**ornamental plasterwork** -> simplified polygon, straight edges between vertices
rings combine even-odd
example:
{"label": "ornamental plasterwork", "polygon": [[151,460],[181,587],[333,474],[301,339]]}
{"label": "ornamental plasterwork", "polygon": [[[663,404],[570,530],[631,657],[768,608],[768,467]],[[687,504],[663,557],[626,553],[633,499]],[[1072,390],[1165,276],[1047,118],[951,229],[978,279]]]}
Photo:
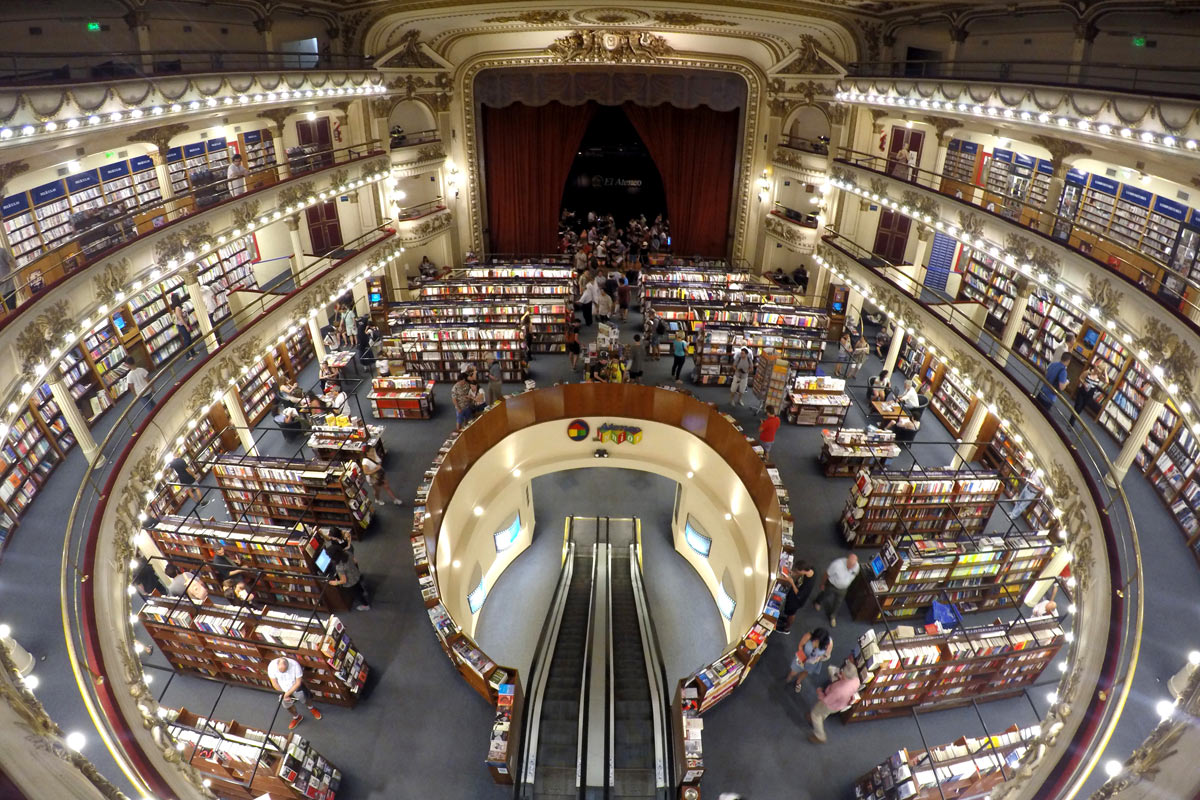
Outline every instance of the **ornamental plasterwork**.
{"label": "ornamental plasterwork", "polygon": [[945,144],[953,137],[947,136],[951,130],[958,129],[963,127],[963,122],[956,119],[938,116],[929,115],[922,117],[922,121],[934,128],[939,144]]}
{"label": "ornamental plasterwork", "polygon": [[289,106],[280,108],[270,109],[260,112],[255,116],[269,121],[273,124],[278,138],[283,139],[285,119],[299,112],[296,107]]}
{"label": "ornamental plasterwork", "polygon": [[658,11],[653,14],[653,21],[659,25],[684,28],[701,26],[718,27],[736,27],[738,23],[699,15],[694,13],[686,12]]}
{"label": "ornamental plasterwork", "polygon": [[[823,169],[813,167],[811,163],[806,164],[802,153],[777,145],[772,152],[772,162],[797,174],[810,183],[821,183],[825,177]],[[814,154],[809,154],[809,159],[820,159],[821,157]]]}
{"label": "ornamental plasterwork", "polygon": [[[260,207],[258,200],[253,199],[244,201],[233,208],[231,213],[233,226],[237,228],[244,228],[248,223],[257,218]],[[291,203],[283,200],[286,190],[285,189],[276,194],[282,204],[286,205]]]}
{"label": "ornamental plasterwork", "polygon": [[117,292],[122,291],[126,285],[131,266],[128,258],[121,258],[108,260],[102,267],[96,270],[97,274],[92,275],[93,290],[95,297],[103,303],[110,304],[114,301]]}
{"label": "ornamental plasterwork", "polygon": [[957,216],[959,227],[964,233],[976,238],[984,236],[984,223],[982,217],[972,212],[958,211]]}
{"label": "ornamental plasterwork", "polygon": [[154,145],[162,158],[166,158],[170,140],[189,129],[189,125],[182,123],[173,123],[144,129],[128,135],[125,140],[132,143],[146,143]]}
{"label": "ornamental plasterwork", "polygon": [[443,68],[443,64],[432,56],[427,46],[420,42],[421,32],[415,28],[404,32],[393,42],[390,38],[386,50],[396,49],[376,67],[396,68],[439,69]]}
{"label": "ornamental plasterwork", "polygon": [[764,229],[768,234],[780,240],[791,249],[796,252],[809,252],[813,250],[816,231],[812,231],[813,237],[805,236],[803,231],[797,226],[785,221],[774,215],[769,215],[765,217]]}
{"label": "ornamental plasterwork", "polygon": [[795,75],[828,75],[841,74],[840,70],[833,65],[821,51],[815,37],[810,34],[801,34],[797,47],[797,53],[782,66],[778,71],[783,73]]}
{"label": "ornamental plasterwork", "polygon": [[15,348],[24,372],[32,372],[37,364],[49,363],[51,349],[67,334],[71,332],[74,320],[67,300],[61,300],[53,303],[24,328],[16,339]]}
{"label": "ornamental plasterwork", "polygon": [[1087,277],[1087,293],[1092,305],[1098,308],[1103,315],[1115,318],[1120,317],[1120,305],[1125,295],[1113,287],[1111,281],[1107,278],[1098,278],[1090,273]]}
{"label": "ornamental plasterwork", "polygon": [[441,210],[429,216],[414,224],[409,225],[402,221],[399,227],[397,236],[400,240],[409,242],[426,240],[450,228],[453,221],[451,213],[447,210]]}
{"label": "ornamental plasterwork", "polygon": [[980,391],[988,404],[994,405],[1000,418],[1019,428],[1025,422],[1020,404],[1010,391],[1010,383],[998,375],[982,361],[963,351],[956,350],[951,353],[949,360],[950,364],[969,380],[971,387]]}
{"label": "ornamental plasterwork", "polygon": [[0,195],[4,194],[9,180],[28,171],[30,166],[25,162],[13,160],[8,162],[0,163]]}
{"label": "ornamental plasterwork", "polygon": [[1055,174],[1060,174],[1066,158],[1077,156],[1092,156],[1092,150],[1073,140],[1069,140],[1043,135],[1036,135],[1031,137],[1031,142],[1044,148],[1051,153],[1051,163]]}
{"label": "ornamental plasterwork", "polygon": [[533,10],[520,13],[486,18],[481,21],[488,23],[521,23],[527,25],[546,25],[566,23],[571,19],[566,10]]}
{"label": "ornamental plasterwork", "polygon": [[674,50],[663,37],[648,31],[630,30],[601,30],[580,29],[557,39],[547,49],[561,62],[648,63],[672,54]]}
{"label": "ornamental plasterwork", "polygon": [[811,80],[790,82],[778,77],[772,79],[768,85],[768,107],[773,115],[785,120],[797,109],[803,106],[816,106],[818,96],[830,96],[834,90],[831,85],[816,82]]}
{"label": "ornamental plasterwork", "polygon": [[627,25],[645,23],[651,20],[650,14],[641,10],[624,7],[602,7],[576,11],[572,13],[572,18],[578,22],[595,25]]}

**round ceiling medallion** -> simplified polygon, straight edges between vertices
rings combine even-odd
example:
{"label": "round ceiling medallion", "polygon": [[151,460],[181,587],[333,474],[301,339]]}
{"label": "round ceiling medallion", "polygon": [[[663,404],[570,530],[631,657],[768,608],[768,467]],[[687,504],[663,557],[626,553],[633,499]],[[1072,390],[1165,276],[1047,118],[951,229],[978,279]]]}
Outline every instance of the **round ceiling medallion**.
{"label": "round ceiling medallion", "polygon": [[635,9],[623,8],[594,8],[573,12],[573,17],[577,22],[598,25],[627,25],[644,23],[651,19],[649,14]]}

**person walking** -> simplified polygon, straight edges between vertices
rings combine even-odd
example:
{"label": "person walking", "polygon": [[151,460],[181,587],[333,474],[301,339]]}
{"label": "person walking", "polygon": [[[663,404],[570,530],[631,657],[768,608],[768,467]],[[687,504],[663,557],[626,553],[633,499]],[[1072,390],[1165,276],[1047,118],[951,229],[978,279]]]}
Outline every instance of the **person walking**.
{"label": "person walking", "polygon": [[811,565],[802,560],[794,562],[791,570],[782,574],[780,579],[787,583],[788,587],[780,617],[776,630],[783,634],[790,634],[791,625],[796,614],[807,602],[813,590],[815,571]]}
{"label": "person walking", "polygon": [[856,377],[860,369],[865,362],[870,352],[869,344],[865,336],[860,336],[854,345],[852,350],[850,364],[846,375],[847,379]]}
{"label": "person walking", "polygon": [[672,348],[673,362],[671,370],[671,374],[675,379],[677,383],[682,383],[681,374],[684,365],[686,361],[687,351],[687,344],[682,331],[678,331],[672,343]]}
{"label": "person walking", "polygon": [[212,500],[206,500],[200,489],[195,484],[199,481],[191,471],[187,462],[183,457],[176,457],[169,462],[169,466],[175,473],[177,478],[176,485],[180,486],[183,491],[196,502],[198,508],[206,506]]}
{"label": "person walking", "polygon": [[565,343],[572,370],[577,370],[579,360],[581,353],[581,346],[579,340],[580,326],[577,319],[573,318],[568,326],[565,335]]}
{"label": "person walking", "polygon": [[302,716],[294,709],[297,701],[301,702],[309,711],[315,720],[321,720],[322,714],[313,704],[303,684],[303,668],[299,662],[284,655],[272,660],[268,668],[267,675],[272,686],[281,693],[281,706],[290,712],[292,718],[289,724],[289,729],[294,729],[302,720]]}
{"label": "person walking", "polygon": [[154,405],[153,393],[149,390],[149,373],[145,368],[138,365],[132,356],[127,356],[122,363],[129,369],[125,377],[126,387],[133,391],[134,397],[141,400],[147,412],[153,409]]}
{"label": "person walking", "polygon": [[451,388],[451,399],[456,415],[456,430],[461,430],[472,417],[474,405],[474,389],[469,381],[469,374],[465,371],[460,373],[458,381]]}
{"label": "person walking", "polygon": [[193,337],[191,321],[181,296],[177,294],[172,297],[171,304],[171,311],[172,319],[181,343],[180,351],[187,350],[186,359],[190,360],[196,355],[192,346]]}
{"label": "person walking", "polygon": [[858,671],[852,660],[847,659],[831,684],[817,691],[818,700],[810,712],[809,718],[814,732],[808,737],[813,743],[824,744],[827,740],[823,722],[831,715],[842,711],[850,706],[861,684]]}
{"label": "person walking", "polygon": [[662,336],[666,335],[667,329],[664,321],[652,313],[646,314],[646,328],[648,344],[648,349],[651,360],[656,361],[661,359],[660,341]]}
{"label": "person walking", "polygon": [[630,350],[630,359],[628,376],[631,383],[640,383],[642,375],[644,374],[644,365],[645,351],[641,341],[640,333],[633,336],[633,344]]}
{"label": "person walking", "polygon": [[860,567],[856,553],[850,553],[844,557],[834,559],[829,565],[822,580],[819,593],[813,605],[819,611],[824,611],[828,617],[831,627],[836,627],[836,615],[850,586],[859,573]]}
{"label": "person walking", "polygon": [[844,331],[839,339],[837,357],[837,364],[834,370],[834,377],[842,378],[846,372],[853,349],[853,345],[849,331]]}
{"label": "person walking", "polygon": [[1046,411],[1050,411],[1054,406],[1056,398],[1056,393],[1064,391],[1069,381],[1067,365],[1070,359],[1070,352],[1063,352],[1058,360],[1050,364],[1046,371],[1043,383],[1036,394],[1036,398]]}
{"label": "person walking", "polygon": [[620,321],[625,321],[627,318],[631,299],[632,291],[627,279],[622,277],[617,288],[617,297]]}
{"label": "person walking", "polygon": [[398,506],[403,505],[403,500],[398,497],[387,481],[386,475],[382,465],[382,460],[374,448],[368,448],[362,462],[363,472],[369,478],[374,489],[376,501],[379,501],[383,493],[388,494],[392,499],[393,504]]}
{"label": "person walking", "polygon": [[329,584],[333,586],[342,586],[351,591],[356,602],[356,610],[365,611],[371,609],[369,597],[365,587],[361,570],[353,555],[340,547],[331,544],[326,549],[334,566],[336,573],[336,577],[330,579]]}
{"label": "person walking", "polygon": [[490,354],[487,359],[487,374],[488,380],[486,388],[486,402],[488,406],[501,401],[503,397],[503,376],[502,365],[494,354]]}
{"label": "person walking", "polygon": [[[600,291],[594,279],[589,279],[587,283],[583,287],[577,302],[577,306],[582,313],[585,327],[590,327],[593,323],[593,315],[594,303],[597,301]],[[581,277],[581,284],[584,277],[592,274],[590,270]]]}
{"label": "person walking", "polygon": [[1076,415],[1071,418],[1069,425],[1075,427],[1078,418],[1085,411],[1095,392],[1099,390],[1101,381],[1100,372],[1095,364],[1089,364],[1079,376],[1073,400],[1073,407]]}
{"label": "person walking", "polygon": [[600,322],[608,324],[611,318],[613,309],[613,301],[611,296],[606,292],[602,290],[598,292],[595,302],[596,317]]}
{"label": "person walking", "polygon": [[770,462],[770,454],[779,428],[781,424],[781,420],[775,410],[774,406],[768,405],[765,409],[767,415],[761,424],[758,434],[758,439],[764,450],[764,460]]}
{"label": "person walking", "polygon": [[733,378],[730,391],[731,405],[737,406],[744,405],[743,396],[747,389],[750,373],[753,367],[754,359],[748,347],[742,347],[734,359],[733,368]]}
{"label": "person walking", "polygon": [[810,675],[818,674],[823,663],[831,657],[833,642],[830,634],[824,627],[818,627],[801,637],[785,683],[794,683],[794,691],[800,693],[804,680]]}

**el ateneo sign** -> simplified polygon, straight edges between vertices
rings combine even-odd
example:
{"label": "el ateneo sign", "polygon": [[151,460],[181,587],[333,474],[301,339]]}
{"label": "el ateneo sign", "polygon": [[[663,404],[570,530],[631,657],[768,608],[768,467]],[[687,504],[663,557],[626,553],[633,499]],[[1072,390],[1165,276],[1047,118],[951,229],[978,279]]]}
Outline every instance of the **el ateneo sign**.
{"label": "el ateneo sign", "polygon": [[633,188],[640,188],[643,184],[643,180],[639,178],[630,178],[614,177],[597,174],[590,177],[590,185],[594,188],[606,188],[610,187]]}
{"label": "el ateneo sign", "polygon": [[590,434],[592,441],[601,443],[608,442],[614,444],[638,444],[642,438],[642,429],[631,426],[605,423],[598,426],[593,436],[589,425],[585,420],[577,419],[568,424],[567,435],[571,440],[579,442],[588,440]]}

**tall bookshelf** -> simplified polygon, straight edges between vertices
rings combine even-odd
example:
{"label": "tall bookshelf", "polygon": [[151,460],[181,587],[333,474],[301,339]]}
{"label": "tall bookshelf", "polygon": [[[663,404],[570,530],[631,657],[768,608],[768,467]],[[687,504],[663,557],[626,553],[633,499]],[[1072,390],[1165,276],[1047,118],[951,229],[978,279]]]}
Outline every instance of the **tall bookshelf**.
{"label": "tall bookshelf", "polygon": [[30,405],[19,411],[7,434],[0,442],[0,502],[13,518],[19,518],[53,471],[62,461],[63,455],[50,432]]}
{"label": "tall bookshelf", "polygon": [[476,326],[454,323],[436,325],[406,326],[383,340],[384,355],[391,362],[403,362],[406,372],[437,382],[457,382],[462,363],[470,363],[482,369],[488,357],[498,353],[504,381],[519,381],[524,379],[524,364],[528,359],[524,333],[519,327]]}
{"label": "tall bookshelf", "polygon": [[1048,367],[1053,354],[1050,339],[1064,342],[1070,339],[1073,332],[1079,332],[1084,321],[1081,317],[1062,302],[1058,296],[1045,289],[1038,288],[1030,298],[1016,344],[1017,352],[1040,368]]}
{"label": "tall bookshelf", "polygon": [[170,306],[173,296],[187,296],[182,277],[173,276],[163,281],[153,283],[131,298],[128,305],[133,325],[127,320],[121,335],[127,339],[135,333],[140,334],[141,341],[152,364],[159,365],[181,350],[182,343],[178,336]]}
{"label": "tall bookshelf", "polygon": [[343,774],[315,750],[309,742],[296,734],[284,735],[230,721],[222,721],[204,717],[182,708],[165,710],[168,733],[183,746],[181,758],[205,776],[216,794],[229,800],[255,800],[261,797],[334,800]]}
{"label": "tall bookshelf", "polygon": [[[815,371],[823,353],[828,317],[821,313],[789,313],[758,312],[754,316],[777,321],[766,326],[745,325],[727,321],[705,322],[705,311],[697,311],[694,318],[704,323],[704,334],[697,357],[698,363],[697,383],[723,385],[732,381],[734,357],[742,347],[748,347],[755,358],[768,352],[788,360],[794,369],[801,372]],[[727,316],[730,312],[708,310],[709,315],[719,318]]]}
{"label": "tall bookshelf", "polygon": [[949,744],[915,751],[901,749],[854,782],[855,797],[865,800],[984,800],[1004,782],[1016,774],[1019,761],[1041,730],[1036,726],[1023,728],[1013,725],[1001,733],[976,737],[963,736]]}
{"label": "tall bookshelf", "polygon": [[253,428],[269,413],[274,401],[277,381],[274,360],[268,355],[255,362],[250,368],[249,372],[239,379],[236,386],[239,399],[249,426]]}
{"label": "tall bookshelf", "polygon": [[974,411],[978,401],[974,394],[969,391],[960,378],[951,371],[945,370],[935,390],[930,404],[934,413],[955,439],[962,433],[966,421]]}
{"label": "tall bookshelf", "polygon": [[885,470],[868,474],[860,473],[850,491],[842,517],[841,528],[846,541],[853,547],[881,547],[892,538],[904,535],[921,539],[955,539],[981,532],[985,527],[1003,490],[999,476],[993,472],[975,472],[966,477],[957,470],[918,470],[909,472]]}
{"label": "tall bookshelf", "polygon": [[184,597],[168,601],[153,599],[144,605],[138,615],[147,633],[175,671],[240,686],[274,692],[266,672],[271,660],[283,656],[297,661],[305,670],[304,684],[316,702],[353,707],[358,701],[369,672],[365,657],[354,645],[339,618],[333,614],[323,620],[318,614],[269,610],[262,615],[250,614],[241,607],[213,602],[196,608]]}
{"label": "tall bookshelf", "polygon": [[[111,321],[105,320],[92,329],[83,339],[83,352],[86,360],[94,371],[100,384],[111,400],[116,400],[125,392],[119,371],[114,371],[128,354]],[[92,416],[96,416],[112,404],[94,401],[90,410]]]}
{"label": "tall bookshelf", "polygon": [[301,371],[312,361],[315,356],[311,338],[306,326],[300,326],[294,333],[288,334],[284,342],[279,345],[275,362],[278,368],[289,378],[294,381],[299,379]]}
{"label": "tall bookshelf", "polygon": [[251,264],[259,258],[253,236],[244,236],[222,245],[204,257],[199,263],[197,269],[200,283],[212,290],[215,302],[212,318],[214,324],[223,320],[230,315],[228,304],[228,293],[235,288],[258,288]]}
{"label": "tall bookshelf", "polygon": [[1200,511],[1200,476],[1197,472],[1197,466],[1200,462],[1200,451],[1195,434],[1182,425],[1173,432],[1172,440],[1164,440],[1165,444],[1152,462],[1146,474],[1156,491],[1166,504],[1182,529],[1194,554],[1198,552],[1196,542],[1200,535],[1200,524],[1197,520],[1197,515]]}
{"label": "tall bookshelf", "polygon": [[928,359],[927,346],[919,342],[916,335],[911,334],[905,334],[897,360],[896,370],[908,378],[912,378],[921,374]]}
{"label": "tall bookshelf", "polygon": [[147,530],[165,557],[172,562],[198,574],[212,595],[222,594],[221,576],[208,565],[218,548],[223,547],[235,563],[255,576],[253,589],[259,600],[274,606],[329,611],[345,611],[350,608],[346,593],[337,586],[330,586],[314,562],[324,546],[316,532],[309,526],[283,526],[213,520],[203,521],[195,518],[170,515],[159,519]]}
{"label": "tall bookshelf", "polygon": [[472,277],[472,270],[467,271],[468,278],[437,279],[423,284],[419,291],[419,300],[442,306],[471,303],[470,309],[481,310],[479,304],[496,306],[493,313],[500,314],[499,309],[521,304],[528,306],[534,351],[539,352],[565,352],[567,326],[574,313],[573,303],[576,285],[568,270],[542,267],[507,267],[497,266],[477,270],[480,274]]}
{"label": "tall bookshelf", "polygon": [[353,462],[311,462],[256,456],[218,455],[213,466],[213,474],[233,517],[251,523],[293,525],[300,522],[318,526],[335,526],[352,531],[364,529],[370,524],[373,508],[361,467]]}
{"label": "tall bookshelf", "polygon": [[961,285],[960,298],[979,302],[987,308],[985,326],[996,333],[1002,332],[1015,302],[1016,287],[1013,270],[988,254],[971,248],[967,250],[966,268]]}
{"label": "tall bookshelf", "polygon": [[885,543],[878,556],[870,561],[849,589],[848,602],[855,620],[870,622],[913,617],[930,607],[935,600],[954,603],[959,612],[969,613],[1016,605],[1057,550],[1046,534],[1028,533],[1004,537],[982,536],[952,541],[918,539],[910,542],[901,538]]}
{"label": "tall bookshelf", "polygon": [[846,722],[911,715],[913,710],[928,711],[1018,695],[1035,682],[1060,649],[1066,633],[1055,618],[1046,617],[959,628],[950,633],[925,633],[923,629],[901,626],[880,634],[872,628],[861,636],[853,656],[862,680],[859,700],[843,715]]}

